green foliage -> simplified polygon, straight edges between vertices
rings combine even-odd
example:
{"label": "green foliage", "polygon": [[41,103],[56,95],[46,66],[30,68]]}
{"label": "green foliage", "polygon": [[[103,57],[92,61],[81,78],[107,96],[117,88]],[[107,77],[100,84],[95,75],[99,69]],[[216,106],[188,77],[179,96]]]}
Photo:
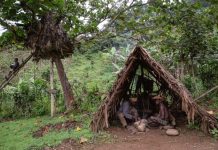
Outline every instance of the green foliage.
{"label": "green foliage", "polygon": [[[0,25],[4,26],[10,32],[14,34],[13,38],[18,42],[24,42],[27,34],[28,28],[30,25],[35,23],[41,19],[44,14],[51,12],[57,16],[53,19],[62,18],[62,23],[67,31],[68,35],[74,39],[83,37],[83,39],[89,39],[90,35],[99,36],[103,30],[106,31],[109,27],[104,24],[108,24],[112,25],[115,20],[121,16],[124,12],[133,6],[127,4],[127,2],[121,2],[114,0],[107,0],[109,1],[101,0],[85,0],[81,1],[69,0],[45,0],[41,1],[27,0],[2,0],[0,4]],[[135,0],[136,3],[140,2],[140,0]],[[103,25],[105,28],[103,29]]]}
{"label": "green foliage", "polygon": [[201,79],[203,82],[204,86],[208,88],[212,88],[212,87],[217,85],[218,83],[218,72],[217,74],[218,66],[218,60],[216,58],[212,58],[210,57],[204,60],[202,60],[202,65],[199,66],[199,75]]}
{"label": "green foliage", "polygon": [[96,110],[106,95],[108,91],[111,87],[114,79],[115,79],[115,74],[113,73],[118,71],[114,69],[114,65],[116,65],[123,66],[125,61],[128,56],[130,52],[130,48],[128,45],[127,47],[123,47],[118,50],[114,47],[111,49],[105,50],[105,52],[92,53],[88,52],[83,54],[83,55],[76,53],[73,58],[73,63],[71,68],[67,69],[68,74],[73,76],[72,84],[73,86],[73,90],[75,93],[77,107],[82,111],[88,112],[92,112],[96,111]]}
{"label": "green foliage", "polygon": [[200,127],[199,123],[195,122],[192,123],[192,122],[187,125],[188,128],[194,130],[192,129],[199,130],[200,128]]}
{"label": "green foliage", "polygon": [[47,69],[43,70],[43,72],[41,74],[41,78],[45,80],[45,81],[49,81],[50,79],[50,71],[48,67]]}
{"label": "green foliage", "polygon": [[[115,78],[115,74],[113,74],[113,67],[111,64],[111,58],[107,52],[89,53],[79,54],[81,53],[76,52],[72,58],[67,59],[63,61],[68,78],[73,88],[75,99],[76,106],[77,110],[84,112],[88,112],[92,113],[96,110],[112,85]],[[40,115],[49,114],[50,108],[50,94],[48,93],[49,85],[49,66],[47,62],[43,62],[37,67],[30,62],[18,75],[19,78],[15,78],[11,85],[7,86],[1,94],[0,97],[0,118],[7,118],[14,117],[12,118],[29,117],[36,116]],[[62,112],[65,110],[64,101],[62,90],[57,73],[55,68],[55,78],[54,80],[56,92],[56,98],[57,112]],[[9,54],[4,51],[0,57],[3,58],[4,63],[8,63],[4,56],[8,56],[7,60],[8,59],[14,59],[6,54]],[[12,55],[18,55],[12,51]],[[3,69],[7,74],[7,68]]]}
{"label": "green foliage", "polygon": [[112,85],[114,77],[115,77],[113,73],[112,72],[112,67],[110,64],[110,58],[106,53],[98,52],[100,53],[86,54],[74,54],[72,66],[74,67],[67,68],[68,75],[71,76],[72,73],[73,79],[71,81],[73,88],[74,94],[75,92],[76,103],[79,110],[87,112],[93,112],[97,109],[105,95],[108,91]]}
{"label": "green foliage", "polygon": [[212,136],[216,139],[218,139],[218,129],[215,128],[210,131],[210,132]]}
{"label": "green foliage", "polygon": [[[217,95],[218,91],[215,93],[210,93],[212,94],[208,95],[208,99],[211,99],[211,103],[209,104],[209,108],[213,109],[213,110],[218,110],[218,99]],[[214,115],[218,116],[218,112],[216,111],[215,112],[217,113]]]}
{"label": "green foliage", "polygon": [[174,74],[181,79],[183,79],[188,88],[193,93],[194,97],[198,96],[207,89],[211,88],[217,84],[218,75],[217,68],[218,53],[217,26],[217,21],[215,21],[217,17],[217,4],[213,1],[203,3],[200,1],[189,2],[191,1],[170,1],[156,0],[145,7],[142,4],[135,8],[130,10],[123,16],[123,20],[121,19],[117,20],[116,29],[116,33],[121,33],[124,29],[130,33],[131,37],[135,37],[139,38],[139,43],[145,46],[160,63],[164,65]]}
{"label": "green foliage", "polygon": [[122,69],[124,64],[128,57],[131,51],[130,46],[128,43],[126,47],[121,47],[118,49],[117,49],[114,47],[111,48],[109,52],[108,54],[107,52],[108,55],[111,59],[111,63],[113,66],[114,73],[118,74]]}
{"label": "green foliage", "polygon": [[78,120],[81,122],[80,131],[76,131],[75,128],[67,130],[62,130],[58,132],[54,131],[50,132],[44,136],[43,137],[35,138],[32,137],[33,132],[37,130],[41,127],[47,124],[53,124],[65,121],[70,119],[74,121],[74,118],[81,117],[76,115],[71,115],[74,117],[67,117],[59,116],[52,118],[46,116],[28,119],[24,119],[16,121],[12,121],[8,122],[0,123],[0,149],[5,149],[3,150],[12,149],[20,150],[29,149],[39,149],[45,146],[52,146],[60,144],[62,140],[69,138],[72,138],[78,140],[82,137],[88,138],[90,141],[94,134],[90,131],[89,126],[90,121],[86,122],[82,120],[88,120],[87,116],[83,116],[83,119]]}
{"label": "green foliage", "polygon": [[202,82],[203,81],[198,78],[188,75],[186,75],[183,80],[183,82],[188,90],[192,93],[193,97],[197,97],[201,95],[205,90],[204,86]]}
{"label": "green foliage", "polygon": [[9,86],[5,88],[3,92],[1,92],[1,94],[0,99],[3,101],[1,107],[1,117],[10,117],[14,118],[21,117],[28,117],[33,116],[44,115],[48,113],[49,111],[49,99],[47,91],[46,93],[47,87],[47,83],[43,80],[38,79],[34,80],[35,79],[27,80],[23,80],[21,79],[16,87]]}
{"label": "green foliage", "polygon": [[10,44],[12,44],[13,40],[13,34],[10,32],[4,32],[0,37],[0,47],[5,47]]}
{"label": "green foliage", "polygon": [[125,38],[139,39],[139,43],[143,45],[157,56],[158,60],[167,67],[174,73],[179,70],[184,70],[180,72],[182,78],[184,74],[190,74],[205,81],[202,83],[208,88],[217,85],[217,75],[218,75],[216,67],[217,61],[218,44],[217,35],[217,21],[215,21],[217,17],[217,4],[213,1],[203,3],[200,1],[189,2],[191,1],[169,1],[157,0],[144,7],[143,3],[135,8],[130,10],[126,13],[124,15],[122,19],[116,20],[117,23],[115,27],[117,34],[122,35],[123,30],[124,30],[131,34]]}

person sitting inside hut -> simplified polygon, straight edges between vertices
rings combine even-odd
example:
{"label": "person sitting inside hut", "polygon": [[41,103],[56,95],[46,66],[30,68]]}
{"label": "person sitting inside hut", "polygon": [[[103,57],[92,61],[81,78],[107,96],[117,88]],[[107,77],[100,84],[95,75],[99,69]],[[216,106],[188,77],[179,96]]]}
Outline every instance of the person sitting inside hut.
{"label": "person sitting inside hut", "polygon": [[155,100],[155,102],[159,110],[158,114],[155,115],[150,117],[148,121],[150,125],[151,124],[155,125],[159,126],[163,126],[168,125],[171,120],[172,125],[175,125],[175,119],[169,111],[167,105],[168,104],[164,101],[164,97],[160,95],[158,95],[154,97],[151,99]]}
{"label": "person sitting inside hut", "polygon": [[20,64],[19,63],[18,58],[14,58],[14,63],[10,65],[10,68],[13,70],[9,71],[9,72],[7,76],[5,76],[5,79],[8,80],[9,76],[15,71],[19,68]]}
{"label": "person sitting inside hut", "polygon": [[137,102],[137,98],[135,97],[131,97],[133,98],[129,98],[129,100],[127,100],[123,101],[118,111],[118,117],[122,125],[122,126],[126,128],[127,127],[127,123],[132,123],[139,120],[138,112],[136,108],[135,107]]}

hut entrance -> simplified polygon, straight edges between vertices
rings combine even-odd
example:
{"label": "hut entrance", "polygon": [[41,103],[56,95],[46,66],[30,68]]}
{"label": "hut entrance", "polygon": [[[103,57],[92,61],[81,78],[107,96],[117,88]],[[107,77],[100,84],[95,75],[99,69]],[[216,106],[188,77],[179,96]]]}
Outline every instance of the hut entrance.
{"label": "hut entrance", "polygon": [[111,122],[115,123],[115,125],[119,125],[116,123],[120,122],[122,126],[126,128],[134,123],[134,127],[140,131],[145,131],[146,127],[155,127],[171,125],[170,127],[173,128],[175,125],[175,119],[169,109],[169,105],[166,99],[167,94],[165,89],[163,85],[156,81],[154,77],[139,63],[134,75],[129,85],[129,88],[125,88],[123,92],[123,96],[118,98],[120,98],[120,104],[116,107],[117,112],[115,113],[118,118],[117,120],[115,116],[110,118]]}
{"label": "hut entrance", "polygon": [[[146,70],[146,76],[144,72],[145,72],[142,66],[140,66],[140,67],[136,72],[136,74],[134,78],[131,83],[129,90],[125,93],[128,95],[128,99],[130,97],[136,97],[137,99],[137,103],[136,108],[139,114],[139,117],[142,118],[147,118],[151,114],[155,107],[155,105],[153,101],[151,100],[153,95],[156,95],[157,91],[154,91],[154,86],[156,90],[158,86],[155,83],[149,75],[149,74]],[[125,100],[127,99],[123,99],[123,101]]]}

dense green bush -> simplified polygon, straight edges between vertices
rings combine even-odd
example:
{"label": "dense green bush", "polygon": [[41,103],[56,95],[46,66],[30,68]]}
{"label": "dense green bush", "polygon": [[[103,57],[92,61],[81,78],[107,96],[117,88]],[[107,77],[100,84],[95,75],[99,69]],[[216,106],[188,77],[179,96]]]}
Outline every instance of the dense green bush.
{"label": "dense green bush", "polygon": [[203,84],[202,80],[196,77],[194,77],[190,75],[186,75],[183,80],[183,82],[188,90],[192,93],[193,97],[197,97],[205,91],[205,88]]}
{"label": "dense green bush", "polygon": [[76,107],[77,110],[84,112],[94,112],[99,105],[100,105],[101,101],[103,98],[104,93],[101,92],[103,92],[102,89],[100,89],[98,85],[101,82],[97,83],[96,82],[88,83],[82,82],[78,80],[74,80],[73,89],[75,93]]}
{"label": "dense green bush", "polygon": [[212,134],[213,138],[218,139],[218,129],[214,128],[216,129],[213,129],[209,132]]}
{"label": "dense green bush", "polygon": [[9,86],[4,89],[5,90],[1,92],[0,98],[1,102],[1,113],[0,111],[1,118],[8,117],[16,118],[19,117],[26,117],[42,115],[46,114],[49,110],[49,96],[47,90],[47,84],[45,80],[39,79],[34,80],[32,77],[30,80],[28,80],[20,79],[17,85],[13,87],[14,86]]}

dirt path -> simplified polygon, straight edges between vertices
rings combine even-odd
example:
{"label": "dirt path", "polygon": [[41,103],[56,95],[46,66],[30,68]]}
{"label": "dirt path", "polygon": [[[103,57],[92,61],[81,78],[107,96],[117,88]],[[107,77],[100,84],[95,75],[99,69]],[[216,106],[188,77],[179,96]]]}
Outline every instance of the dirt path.
{"label": "dirt path", "polygon": [[144,134],[142,133],[135,135],[131,135],[123,130],[119,128],[112,128],[110,132],[117,136],[117,137],[114,143],[101,144],[90,147],[90,150],[122,150],[175,150],[218,150],[218,142],[211,138],[198,131],[191,131],[187,129],[185,129],[181,130],[181,132],[179,136],[173,137],[167,136],[164,131],[164,130],[155,129],[151,130]]}
{"label": "dirt path", "polygon": [[156,129],[149,130],[147,133],[140,133],[132,135],[129,132],[117,127],[115,127],[108,130],[113,136],[113,142],[109,143],[89,144],[79,147],[75,147],[75,145],[71,145],[70,142],[66,142],[53,149],[54,150],[73,150],[77,149],[88,150],[218,150],[218,141],[215,140],[205,135],[199,131],[195,130],[190,130],[186,128],[184,128],[180,129],[180,135],[175,137],[171,137],[166,135],[164,130]]}

